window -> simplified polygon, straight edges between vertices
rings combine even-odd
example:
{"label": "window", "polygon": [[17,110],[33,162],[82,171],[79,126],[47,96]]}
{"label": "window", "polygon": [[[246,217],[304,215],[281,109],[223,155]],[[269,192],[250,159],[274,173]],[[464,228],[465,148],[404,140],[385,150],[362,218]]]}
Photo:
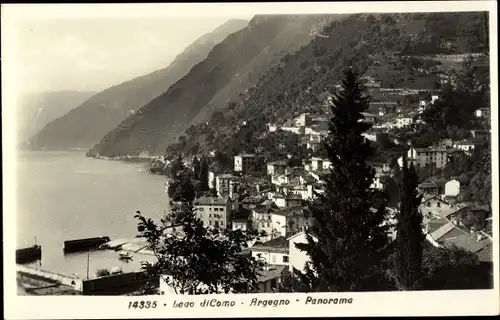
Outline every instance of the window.
{"label": "window", "polygon": [[430,207],[431,206],[431,202],[429,202],[431,201],[427,202],[427,207]]}
{"label": "window", "polygon": [[211,221],[210,219],[209,224],[212,225],[212,220]]}
{"label": "window", "polygon": [[209,218],[211,218],[211,216],[213,215],[209,214]]}
{"label": "window", "polygon": [[289,257],[285,255],[285,256],[282,257],[284,263],[288,263],[289,261]]}
{"label": "window", "polygon": [[439,202],[437,202],[437,207],[441,207],[441,203]]}
{"label": "window", "polygon": [[218,211],[218,208],[214,208],[214,211]]}
{"label": "window", "polygon": [[224,225],[223,221],[221,221],[220,224],[221,226]]}

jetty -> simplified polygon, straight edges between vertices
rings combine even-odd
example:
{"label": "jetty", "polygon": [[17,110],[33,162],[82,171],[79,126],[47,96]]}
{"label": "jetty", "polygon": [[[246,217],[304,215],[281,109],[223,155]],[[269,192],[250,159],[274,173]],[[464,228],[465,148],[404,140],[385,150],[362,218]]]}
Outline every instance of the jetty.
{"label": "jetty", "polygon": [[20,264],[25,263],[27,263],[38,260],[41,260],[42,252],[41,246],[37,245],[33,245],[32,247],[29,247],[16,250],[16,263]]}
{"label": "jetty", "polygon": [[110,241],[110,239],[107,235],[102,237],[98,237],[88,238],[74,240],[64,241],[64,253],[70,253],[98,249],[101,245]]}

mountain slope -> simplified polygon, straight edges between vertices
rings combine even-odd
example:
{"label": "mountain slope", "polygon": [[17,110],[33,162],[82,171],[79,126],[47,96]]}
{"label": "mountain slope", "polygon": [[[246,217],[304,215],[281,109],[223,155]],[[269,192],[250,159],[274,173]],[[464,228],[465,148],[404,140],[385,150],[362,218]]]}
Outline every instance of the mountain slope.
{"label": "mountain slope", "polygon": [[46,125],[50,122],[62,116],[82,103],[95,94],[95,92],[63,91],[59,92],[54,92],[32,93],[22,95],[19,100],[17,107],[17,122],[16,126],[17,132],[17,141],[22,142],[36,134]]}
{"label": "mountain slope", "polygon": [[207,55],[214,46],[223,40],[226,36],[243,28],[249,23],[245,20],[230,20],[215,30],[201,37],[179,55],[168,67],[109,88],[97,94],[62,117],[51,122],[37,135],[30,141],[33,148],[43,146],[48,149],[90,148],[110,130],[117,126],[122,120],[159,95],[179,79],[187,74],[192,67],[207,57]]}
{"label": "mountain slope", "polygon": [[[334,93],[344,68],[351,66],[360,74],[364,74],[369,68],[376,67],[376,72],[372,75],[383,83],[390,79],[395,89],[401,86],[408,88],[419,87],[419,80],[426,80],[427,76],[418,71],[413,72],[407,66],[408,61],[398,58],[398,53],[402,52],[423,55],[439,53],[448,54],[488,51],[487,22],[483,13],[477,12],[461,12],[456,13],[394,14],[371,14],[353,15],[332,23],[323,29],[322,35],[292,54],[287,55],[277,64],[271,67],[259,80],[257,84],[241,95],[240,100],[221,112],[215,112],[207,123],[201,123],[190,127],[178,142],[168,147],[168,153],[205,153],[216,149],[231,156],[240,152],[254,152],[259,149],[278,150],[277,144],[282,143],[287,139],[271,139],[274,135],[266,134],[268,123],[282,123],[301,112],[315,112],[320,109],[312,107],[322,103],[321,97],[325,91]],[[432,88],[434,83],[427,81],[426,88]],[[289,145],[298,146],[293,139]],[[443,46],[443,42],[450,45]]]}
{"label": "mountain slope", "polygon": [[246,28],[229,36],[212,50],[206,59],[194,67],[188,74],[173,85],[163,94],[146,105],[137,113],[126,119],[115,129],[108,133],[91,152],[106,156],[117,156],[148,151],[155,154],[164,152],[165,148],[193,121],[198,122],[207,120],[214,109],[226,107],[226,103],[231,100],[236,100],[241,92],[251,87],[269,66],[278,62],[283,55],[295,51],[312,40],[311,31],[321,24],[341,17],[337,15],[302,15],[298,16],[260,15],[253,18]]}

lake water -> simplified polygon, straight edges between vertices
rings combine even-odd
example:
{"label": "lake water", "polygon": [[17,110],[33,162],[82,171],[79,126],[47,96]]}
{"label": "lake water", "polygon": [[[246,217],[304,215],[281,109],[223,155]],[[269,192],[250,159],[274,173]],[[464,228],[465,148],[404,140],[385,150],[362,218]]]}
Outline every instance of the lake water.
{"label": "lake water", "polygon": [[[137,221],[133,216],[138,209],[145,215],[159,221],[168,207],[168,198],[165,192],[164,177],[150,174],[147,170],[147,164],[132,163],[88,158],[82,152],[23,152],[18,154],[17,171],[17,248],[33,245],[35,241],[42,246],[42,269],[63,273],[81,273],[81,265],[86,265],[87,255],[63,256],[63,243],[68,240],[93,237],[108,236],[112,239],[121,238],[134,238],[137,233]],[[93,254],[105,259],[107,254],[101,251]],[[93,265],[105,264],[94,259]]]}

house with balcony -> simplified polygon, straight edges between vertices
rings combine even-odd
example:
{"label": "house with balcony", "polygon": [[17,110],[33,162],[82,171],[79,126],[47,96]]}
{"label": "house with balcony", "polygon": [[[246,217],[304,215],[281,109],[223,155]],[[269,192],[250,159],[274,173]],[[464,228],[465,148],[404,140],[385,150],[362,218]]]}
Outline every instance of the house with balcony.
{"label": "house with balcony", "polygon": [[231,174],[220,174],[216,176],[215,177],[217,195],[221,197],[229,196],[231,190],[230,190],[232,185],[234,187],[238,184],[239,178]]}
{"label": "house with balcony", "polygon": [[289,252],[288,247],[289,243],[285,237],[281,236],[270,240],[261,244],[256,244],[250,249],[253,257],[258,259],[262,259],[269,265],[279,265],[288,267],[289,263]]}
{"label": "house with balcony", "polygon": [[[453,151],[449,148],[435,147],[429,147],[427,148],[410,148],[407,152],[407,160],[410,165],[412,162],[415,167],[421,167],[432,166],[436,168],[444,168],[448,161],[448,155]],[[403,162],[403,157],[398,158],[398,163],[402,168]]]}

